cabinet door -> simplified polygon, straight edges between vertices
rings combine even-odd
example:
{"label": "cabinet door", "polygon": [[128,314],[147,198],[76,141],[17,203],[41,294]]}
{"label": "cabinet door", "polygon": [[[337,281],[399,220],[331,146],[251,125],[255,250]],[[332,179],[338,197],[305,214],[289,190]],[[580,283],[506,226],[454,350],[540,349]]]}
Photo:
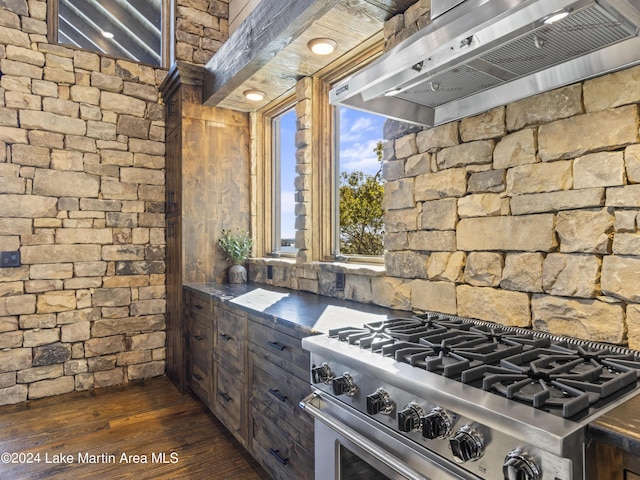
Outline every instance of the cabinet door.
{"label": "cabinet door", "polygon": [[215,398],[212,403],[213,411],[217,417],[237,439],[241,442],[244,447],[247,443],[247,418],[245,384],[240,380],[236,374],[231,372],[219,363],[221,362],[214,362],[214,379],[215,385],[214,392]]}
{"label": "cabinet door", "polygon": [[251,399],[263,404],[267,408],[276,412],[278,416],[286,420],[293,427],[302,432],[306,431],[313,423],[313,419],[299,408],[299,402],[310,393],[311,389],[308,383],[292,375],[278,366],[263,360],[251,352],[250,359]]}

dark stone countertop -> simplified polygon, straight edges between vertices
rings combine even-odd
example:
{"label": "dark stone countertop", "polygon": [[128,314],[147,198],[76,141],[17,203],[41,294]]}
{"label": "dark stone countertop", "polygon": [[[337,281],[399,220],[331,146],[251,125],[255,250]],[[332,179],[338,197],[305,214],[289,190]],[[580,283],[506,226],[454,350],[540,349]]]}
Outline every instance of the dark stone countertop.
{"label": "dark stone countertop", "polygon": [[635,456],[640,456],[640,395],[637,395],[621,405],[602,415],[595,421],[590,424],[588,428],[588,432],[590,437],[611,445]]}
{"label": "dark stone countertop", "polygon": [[262,317],[277,323],[282,323],[308,334],[325,333],[331,328],[343,326],[359,326],[363,324],[401,316],[406,317],[412,313],[396,311],[383,307],[309,293],[258,284],[244,284],[240,285],[208,283],[206,284],[189,284],[183,286],[190,290],[210,295],[220,302]]}
{"label": "dark stone countertop", "polygon": [[[212,296],[220,302],[238,308],[276,323],[282,323],[299,331],[303,334],[313,334],[326,332],[331,328],[342,326],[355,326],[388,318],[409,316],[410,312],[396,311],[382,307],[281,288],[256,284],[233,285],[208,283],[185,285],[185,288]],[[632,454],[640,456],[640,394],[601,416],[588,427],[590,437],[612,445]]]}

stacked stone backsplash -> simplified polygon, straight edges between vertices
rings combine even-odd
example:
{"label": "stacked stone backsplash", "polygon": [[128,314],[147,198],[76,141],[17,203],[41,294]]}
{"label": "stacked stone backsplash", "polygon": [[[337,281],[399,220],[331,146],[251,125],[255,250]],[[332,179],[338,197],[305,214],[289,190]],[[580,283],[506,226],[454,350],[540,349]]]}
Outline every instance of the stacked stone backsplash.
{"label": "stacked stone backsplash", "polygon": [[[386,275],[411,279],[411,305],[416,309],[434,310],[592,340],[615,343],[640,347],[640,236],[637,231],[640,197],[638,170],[640,159],[639,129],[640,67],[548,92],[474,117],[397,138],[387,150],[385,199],[387,236]],[[611,96],[612,85],[625,85]]]}
{"label": "stacked stone backsplash", "polygon": [[[429,129],[391,122],[385,126],[384,170],[385,176],[385,269],[306,263],[273,262],[273,280],[267,280],[263,261],[251,266],[254,280],[405,310],[432,310],[602,342],[625,344],[640,350],[640,67],[636,67],[531,97],[470,118]],[[385,24],[386,48],[390,48],[427,22],[430,1],[422,0]],[[336,271],[346,273],[344,292],[335,290]]]}
{"label": "stacked stone backsplash", "polygon": [[22,267],[0,269],[0,405],[77,390],[86,390],[164,374],[165,349],[164,120],[164,109],[157,89],[167,71],[46,42],[46,2],[15,0],[0,2],[0,251],[21,251]]}

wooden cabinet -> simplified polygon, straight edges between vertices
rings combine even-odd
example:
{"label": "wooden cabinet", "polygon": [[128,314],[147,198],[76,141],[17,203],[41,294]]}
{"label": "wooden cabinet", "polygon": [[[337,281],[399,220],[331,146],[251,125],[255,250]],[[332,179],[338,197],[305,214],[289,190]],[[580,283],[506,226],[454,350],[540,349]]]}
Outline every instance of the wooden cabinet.
{"label": "wooden cabinet", "polygon": [[309,354],[301,348],[301,338],[306,335],[298,329],[253,315],[191,288],[184,288],[185,317],[187,321],[186,349],[187,385],[212,411],[234,436],[262,465],[276,480],[314,480],[314,438],[313,419],[299,408],[299,402],[310,393],[308,374]]}
{"label": "wooden cabinet", "polygon": [[214,379],[212,394],[212,410],[217,417],[238,440],[246,447],[247,443],[247,399],[246,388],[247,348],[247,318],[246,313],[229,309],[217,304],[214,311],[214,353],[213,357]]}
{"label": "wooden cabinet", "polygon": [[301,347],[301,334],[296,331],[249,314],[248,340],[249,358],[249,431],[250,451],[276,479],[291,480],[312,480],[314,475],[313,446],[313,420],[300,409],[298,404],[310,391],[308,376],[309,356]]}
{"label": "wooden cabinet", "polygon": [[212,354],[213,350],[212,331],[213,307],[211,297],[188,290],[185,294],[185,305],[187,325],[186,346],[187,385],[207,406],[211,406],[211,390],[213,374],[212,367]]}
{"label": "wooden cabinet", "polygon": [[188,384],[185,357],[186,326],[182,294],[182,285],[222,281],[228,264],[224,255],[215,247],[222,228],[250,230],[250,179],[249,114],[202,105],[202,87],[203,67],[178,61],[172,68],[160,87],[166,107],[166,156],[165,213],[167,309],[166,314],[166,374],[182,392]]}
{"label": "wooden cabinet", "polygon": [[587,452],[587,480],[640,480],[640,458],[616,447],[600,441],[592,440],[588,443]]}

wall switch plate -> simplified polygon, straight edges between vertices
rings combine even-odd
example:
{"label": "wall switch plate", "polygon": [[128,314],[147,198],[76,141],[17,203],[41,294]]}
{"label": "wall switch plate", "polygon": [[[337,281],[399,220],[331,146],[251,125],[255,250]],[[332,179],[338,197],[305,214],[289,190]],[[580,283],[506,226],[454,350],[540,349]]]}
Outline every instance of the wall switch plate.
{"label": "wall switch plate", "polygon": [[0,253],[0,268],[21,267],[20,253],[19,251],[4,251]]}
{"label": "wall switch plate", "polygon": [[267,279],[273,279],[273,267],[272,265],[268,265],[267,268]]}
{"label": "wall switch plate", "polygon": [[343,273],[336,273],[336,290],[339,291],[344,291],[345,283],[345,274]]}

